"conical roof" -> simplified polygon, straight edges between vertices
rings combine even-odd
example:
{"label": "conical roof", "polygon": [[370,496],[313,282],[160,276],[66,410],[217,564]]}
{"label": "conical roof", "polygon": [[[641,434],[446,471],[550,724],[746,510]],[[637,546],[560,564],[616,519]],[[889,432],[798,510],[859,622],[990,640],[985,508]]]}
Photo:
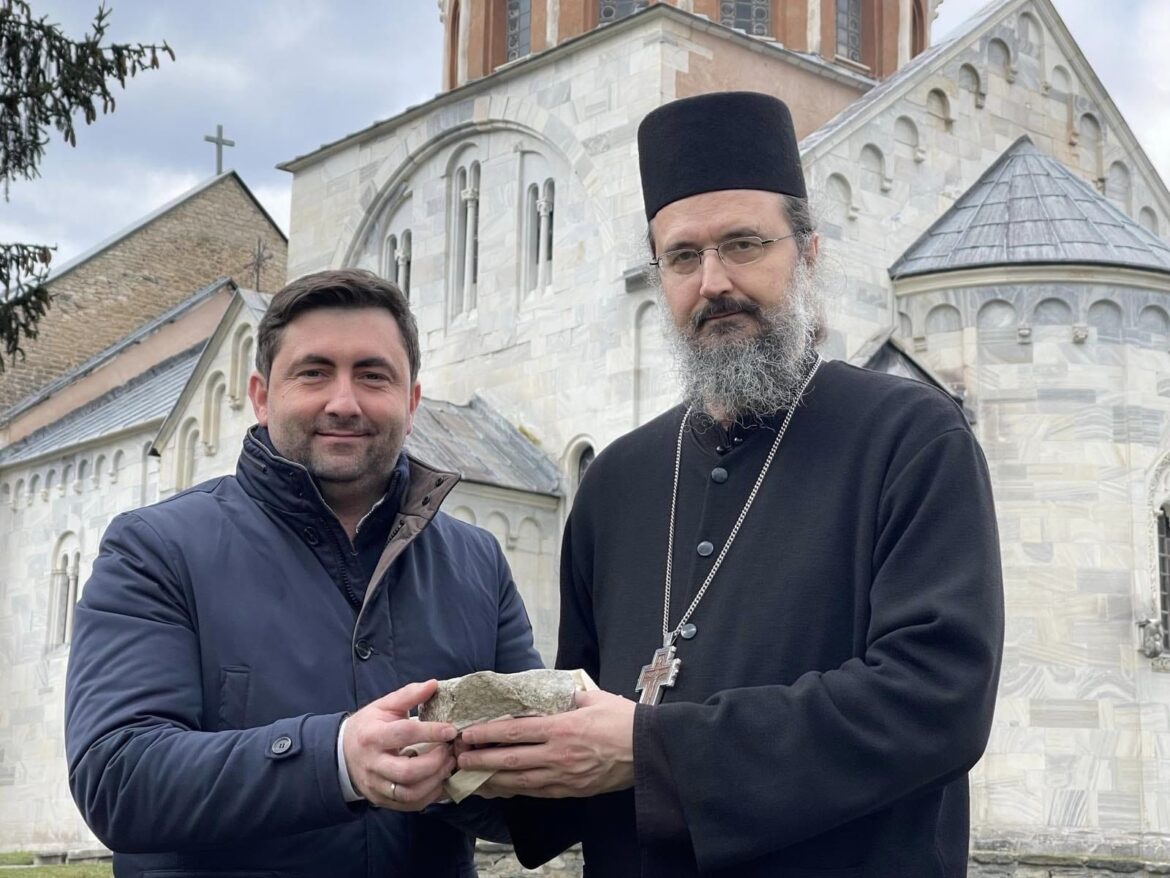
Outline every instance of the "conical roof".
{"label": "conical roof", "polygon": [[1057,160],[1038,149],[1026,135],[1015,142],[946,213],[927,230],[889,269],[890,277],[897,279],[956,270],[1011,265],[1085,264],[1122,266],[1170,273],[1170,246],[1135,222]]}

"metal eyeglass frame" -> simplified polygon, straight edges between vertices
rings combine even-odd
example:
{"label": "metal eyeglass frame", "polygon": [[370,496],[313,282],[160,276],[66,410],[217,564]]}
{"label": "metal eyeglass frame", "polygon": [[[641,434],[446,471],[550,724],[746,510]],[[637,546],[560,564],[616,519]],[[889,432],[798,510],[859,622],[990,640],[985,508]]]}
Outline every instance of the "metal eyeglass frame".
{"label": "metal eyeglass frame", "polygon": [[742,241],[752,241],[757,242],[763,247],[781,241],[798,237],[798,232],[787,235],[769,239],[764,239],[757,236],[739,236],[725,240],[714,246],[703,248],[683,248],[664,252],[661,256],[649,261],[649,265],[663,271],[662,259],[672,255],[692,252],[697,254],[698,258],[695,269],[688,272],[679,272],[670,268],[665,268],[666,271],[681,276],[689,276],[701,270],[703,253],[714,250],[723,265],[729,267],[736,267],[754,264],[762,258],[763,250],[759,256],[747,262],[730,262],[723,256],[722,247]]}

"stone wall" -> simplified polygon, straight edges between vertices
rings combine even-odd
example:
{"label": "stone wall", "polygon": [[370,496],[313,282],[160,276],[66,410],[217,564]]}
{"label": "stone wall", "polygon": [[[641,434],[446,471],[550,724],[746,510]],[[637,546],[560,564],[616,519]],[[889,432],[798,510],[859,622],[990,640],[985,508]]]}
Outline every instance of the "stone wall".
{"label": "stone wall", "polygon": [[0,410],[11,406],[94,355],[126,337],[151,318],[165,312],[217,278],[230,275],[244,286],[254,286],[252,272],[247,269],[259,237],[273,257],[263,266],[262,289],[273,292],[285,283],[286,241],[233,173],[228,174],[49,283],[54,303],[40,323],[38,339],[26,344],[26,358],[0,374]]}

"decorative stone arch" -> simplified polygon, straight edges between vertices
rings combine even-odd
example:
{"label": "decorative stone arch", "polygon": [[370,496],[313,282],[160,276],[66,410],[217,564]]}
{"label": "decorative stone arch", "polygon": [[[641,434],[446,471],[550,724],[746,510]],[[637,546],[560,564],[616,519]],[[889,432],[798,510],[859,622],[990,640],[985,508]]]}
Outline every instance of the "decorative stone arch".
{"label": "decorative stone arch", "polygon": [[1143,206],[1138,213],[1138,222],[1148,231],[1155,235],[1159,235],[1159,221],[1158,216],[1154,209],[1148,206]]}
{"label": "decorative stone arch", "polygon": [[44,484],[44,499],[48,499],[52,496],[54,489],[58,487],[57,472],[55,467],[50,467],[45,475]]}
{"label": "decorative stone arch", "polygon": [[925,321],[925,332],[928,337],[936,334],[954,332],[962,330],[963,326],[962,316],[958,308],[951,304],[944,303],[936,305],[927,313]]}
{"label": "decorative stone arch", "polygon": [[[179,431],[178,438],[175,448],[175,490],[179,491],[191,486],[194,477],[195,467],[195,456],[200,434],[197,418],[191,417],[184,422]],[[149,456],[148,452],[144,457],[144,462]]]}
{"label": "decorative stone arch", "polygon": [[111,484],[116,483],[120,473],[123,468],[124,464],[125,455],[124,451],[120,449],[114,453],[111,466],[110,479]]}
{"label": "decorative stone arch", "polygon": [[519,551],[527,552],[533,554],[541,554],[544,537],[543,530],[535,518],[526,515],[520,522],[516,530],[516,546]]}
{"label": "decorative stone arch", "polygon": [[852,187],[847,179],[843,174],[835,172],[830,174],[826,181],[825,188],[825,197],[827,218],[841,223],[856,220],[860,211],[854,203]]}
{"label": "decorative stone arch", "polygon": [[1014,48],[1001,38],[993,37],[988,41],[986,52],[989,68],[999,70],[1009,84],[1014,83],[1018,74],[1017,60]]}
{"label": "decorative stone arch", "polygon": [[1046,297],[1036,304],[1032,313],[1032,324],[1037,325],[1071,325],[1074,321],[1073,310],[1067,302],[1057,297]]}
{"label": "decorative stone arch", "polygon": [[1072,145],[1076,147],[1080,167],[1090,178],[1099,190],[1103,189],[1104,178],[1103,171],[1104,130],[1096,116],[1090,112],[1084,112],[1077,121]]}
{"label": "decorative stone arch", "polygon": [[1074,92],[1073,80],[1067,69],[1063,65],[1055,64],[1049,74],[1049,81],[1050,89],[1059,95],[1071,96]]}
{"label": "decorative stone arch", "polygon": [[57,540],[50,558],[51,568],[49,575],[49,617],[47,623],[47,647],[52,648],[69,643],[72,634],[74,612],[79,594],[81,544],[78,535],[72,531],[66,531]]}
{"label": "decorative stone arch", "polygon": [[1019,16],[1017,20],[1017,42],[1018,52],[1031,55],[1037,59],[1041,71],[1046,70],[1045,61],[1045,33],[1034,15],[1025,9]]}
{"label": "decorative stone arch", "polygon": [[579,488],[582,477],[595,457],[597,444],[590,434],[579,434],[567,443],[563,458],[563,470],[566,475],[566,481],[568,488],[565,499],[565,507],[566,511],[570,508]]}
{"label": "decorative stone arch", "polygon": [[228,384],[227,380],[221,371],[216,371],[207,380],[205,384],[202,418],[203,428],[203,445],[206,454],[212,455],[216,453],[220,439],[222,412]]}
{"label": "decorative stone arch", "polygon": [[87,481],[89,481],[90,467],[90,463],[88,458],[84,458],[78,463],[77,472],[77,477],[73,484],[73,488],[76,493],[82,492],[86,486]]}
{"label": "decorative stone arch", "polygon": [[12,488],[8,482],[0,483],[0,508],[10,505],[12,500]]}
{"label": "decorative stone arch", "polygon": [[1146,305],[1138,315],[1138,329],[1156,335],[1170,335],[1170,317],[1165,309],[1157,305]]}
{"label": "decorative stone arch", "polygon": [[62,476],[58,491],[59,496],[64,496],[69,487],[73,481],[74,466],[71,462],[64,464],[62,471]]}
{"label": "decorative stone arch", "polygon": [[863,174],[862,179],[863,187],[872,182],[874,191],[887,192],[892,188],[893,181],[889,171],[887,160],[881,149],[873,143],[867,143],[862,148],[859,154],[859,165]]}
{"label": "decorative stone arch", "polygon": [[484,528],[492,534],[503,548],[510,550],[515,547],[515,538],[512,532],[510,522],[506,515],[498,510],[492,510],[485,519]]}
{"label": "decorative stone arch", "polygon": [[[601,169],[597,168],[571,128],[533,101],[514,96],[490,96],[485,121],[460,121],[424,140],[424,136],[411,131],[406,139],[407,154],[398,165],[387,167],[388,163],[378,168],[342,225],[347,231],[339,239],[331,261],[333,265],[352,266],[356,265],[389,201],[396,194],[401,195],[415,171],[432,157],[462,140],[504,131],[532,138],[554,161],[563,162],[582,187],[591,216],[586,218],[597,227],[604,252],[613,252],[617,237],[613,219],[597,206],[607,197],[606,190],[608,183]],[[450,118],[467,118],[462,113],[450,113]],[[449,116],[445,114],[434,116],[441,121]]]}
{"label": "decorative stone arch", "polygon": [[981,331],[988,330],[1000,330],[1015,329],[1019,324],[1019,317],[1015,306],[1006,300],[997,298],[985,302],[979,309],[976,319],[977,328]]}
{"label": "decorative stone arch", "polygon": [[952,111],[952,101],[946,90],[940,87],[936,87],[929,90],[925,99],[925,104],[928,116],[936,121],[943,130],[949,131],[954,123],[954,117]]}
{"label": "decorative stone arch", "polygon": [[450,514],[456,519],[474,526],[478,522],[474,511],[468,506],[464,505],[460,505],[451,510]]}
{"label": "decorative stone arch", "polygon": [[1113,202],[1118,208],[1128,215],[1132,214],[1132,175],[1127,165],[1119,160],[1112,163],[1105,178],[1105,192],[1106,198]]}
{"label": "decorative stone arch", "polygon": [[41,492],[41,478],[39,473],[35,473],[29,478],[28,489],[28,505],[31,506]]}
{"label": "decorative stone arch", "polygon": [[253,356],[255,343],[254,330],[250,323],[244,323],[235,330],[232,336],[227,400],[232,410],[240,410],[248,396],[248,380],[254,368]]}
{"label": "decorative stone arch", "polygon": [[972,94],[974,108],[979,109],[984,108],[987,91],[986,86],[975,67],[968,63],[963,63],[959,69],[957,79],[960,91],[965,91]]}
{"label": "decorative stone arch", "polygon": [[1124,316],[1122,310],[1118,304],[1105,298],[1091,304],[1087,311],[1087,321],[1089,325],[1095,328],[1101,333],[1105,333],[1109,335],[1119,336],[1124,326]]}
{"label": "decorative stone arch", "polygon": [[96,488],[100,488],[103,479],[106,474],[108,463],[106,455],[103,452],[97,455],[94,463],[92,479],[92,487]]}
{"label": "decorative stone arch", "polygon": [[895,122],[894,129],[895,154],[903,153],[918,163],[924,162],[926,158],[926,151],[921,148],[918,127],[910,117],[904,115],[898,117]]}
{"label": "decorative stone arch", "polygon": [[895,332],[900,338],[909,341],[913,339],[913,323],[910,316],[906,312],[898,311]]}
{"label": "decorative stone arch", "polygon": [[24,479],[21,478],[16,481],[12,495],[12,507],[14,511],[21,506],[26,496],[26,484]]}

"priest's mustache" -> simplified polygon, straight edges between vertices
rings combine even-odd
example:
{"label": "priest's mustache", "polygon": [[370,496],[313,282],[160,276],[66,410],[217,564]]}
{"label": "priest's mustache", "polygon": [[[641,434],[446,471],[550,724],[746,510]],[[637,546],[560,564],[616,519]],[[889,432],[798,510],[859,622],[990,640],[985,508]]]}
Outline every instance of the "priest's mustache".
{"label": "priest's mustache", "polygon": [[726,297],[721,297],[711,300],[703,310],[695,314],[691,319],[692,329],[696,330],[700,328],[703,323],[712,318],[738,313],[744,313],[759,320],[761,309],[759,305],[751,301],[741,301]]}

